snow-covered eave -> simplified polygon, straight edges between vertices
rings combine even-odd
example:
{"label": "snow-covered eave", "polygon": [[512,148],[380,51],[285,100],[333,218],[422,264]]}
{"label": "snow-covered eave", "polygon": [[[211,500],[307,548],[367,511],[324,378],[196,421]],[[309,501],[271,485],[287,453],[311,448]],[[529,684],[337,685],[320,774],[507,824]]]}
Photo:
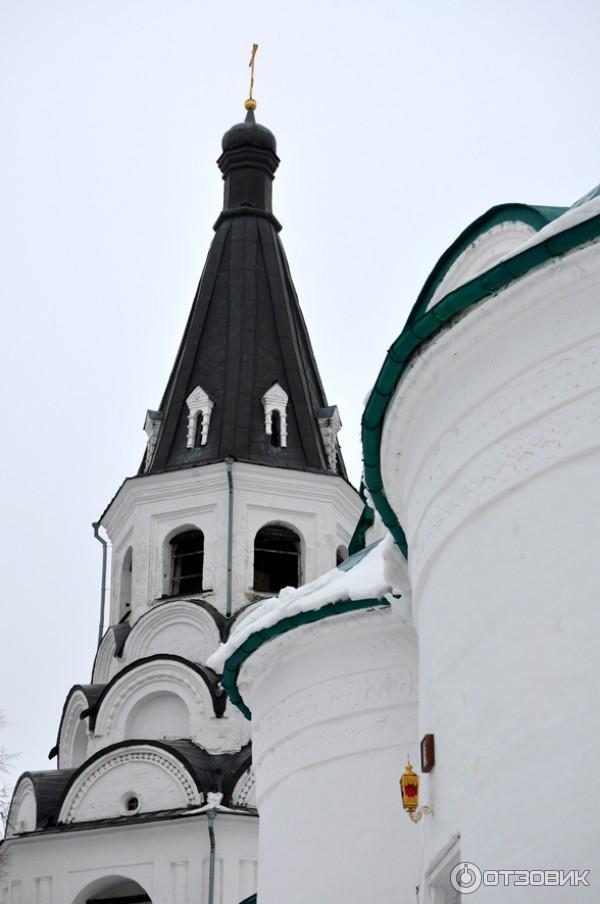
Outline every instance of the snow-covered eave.
{"label": "snow-covered eave", "polygon": [[207,665],[215,671],[223,674],[222,683],[231,700],[249,720],[251,714],[238,689],[238,675],[243,664],[254,652],[274,638],[304,625],[352,611],[395,604],[401,606],[404,616],[408,615],[409,585],[405,560],[392,538],[388,535],[350,558],[339,567],[331,570],[310,583],[297,588],[285,588],[278,596],[264,601],[240,620],[229,637],[207,661]]}
{"label": "snow-covered eave", "polygon": [[560,257],[577,250],[583,246],[600,240],[600,196],[571,207],[507,256],[489,269],[449,292],[429,310],[407,323],[402,332],[390,348],[363,413],[362,422],[362,438],[365,484],[384,524],[391,533],[404,555],[408,557],[408,547],[405,535],[397,516],[388,501],[383,483],[380,448],[384,422],[388,407],[405,370],[422,345],[430,340],[442,329],[451,327],[458,316],[467,313],[470,308],[491,298],[522,277]]}
{"label": "snow-covered eave", "polygon": [[570,207],[562,214],[542,228],[503,259],[508,260],[528,249],[537,246],[542,245],[550,239],[593,220],[600,215],[600,197],[594,197],[589,200],[584,199]]}

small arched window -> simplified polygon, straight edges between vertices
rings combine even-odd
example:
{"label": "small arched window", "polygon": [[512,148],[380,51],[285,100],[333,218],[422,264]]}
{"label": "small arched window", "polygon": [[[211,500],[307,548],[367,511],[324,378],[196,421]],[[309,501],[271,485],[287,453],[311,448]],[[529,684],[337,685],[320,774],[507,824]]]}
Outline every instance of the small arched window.
{"label": "small arched window", "polygon": [[171,578],[170,595],[175,596],[200,593],[203,589],[204,535],[201,530],[193,529],[178,534],[170,540],[171,552]]}
{"label": "small arched window", "polygon": [[254,546],[254,590],[261,593],[277,594],[282,588],[288,586],[296,587],[300,585],[301,576],[301,545],[299,536],[291,529],[278,525],[272,524],[264,527],[256,534]]}
{"label": "small arched window", "polygon": [[281,413],[277,410],[273,410],[271,414],[271,445],[278,448],[281,447]]}
{"label": "small arched window", "polygon": [[128,614],[131,607],[132,593],[132,547],[129,547],[126,552],[123,561],[121,574],[120,593],[120,608],[119,615],[121,619]]}

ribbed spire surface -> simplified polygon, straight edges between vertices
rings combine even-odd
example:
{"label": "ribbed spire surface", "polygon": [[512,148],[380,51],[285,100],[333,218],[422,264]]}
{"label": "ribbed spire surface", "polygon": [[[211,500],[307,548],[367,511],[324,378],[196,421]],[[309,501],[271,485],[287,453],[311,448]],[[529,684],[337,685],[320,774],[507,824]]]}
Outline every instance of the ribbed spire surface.
{"label": "ribbed spire surface", "polygon": [[[154,473],[223,460],[229,456],[239,460],[280,467],[331,472],[318,420],[327,403],[279,234],[280,227],[272,212],[271,193],[273,178],[278,165],[275,136],[257,122],[251,109],[243,122],[233,126],[223,137],[223,152],[218,161],[224,180],[224,203],[179,351],[158,413],[152,412],[159,427],[154,443],[150,443],[151,457],[142,468],[143,473]],[[267,432],[264,396],[277,383],[287,396],[282,443]],[[207,436],[193,438],[188,399],[197,387],[211,399]],[[342,459],[338,454],[338,471],[345,475]]]}

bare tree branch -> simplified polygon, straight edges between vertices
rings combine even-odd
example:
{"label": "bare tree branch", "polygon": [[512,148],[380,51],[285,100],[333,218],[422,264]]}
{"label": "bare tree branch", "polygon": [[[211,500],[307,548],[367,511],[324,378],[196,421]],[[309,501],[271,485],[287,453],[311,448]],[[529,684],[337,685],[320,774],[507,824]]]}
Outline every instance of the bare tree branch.
{"label": "bare tree branch", "polygon": [[[8,816],[8,811],[10,803],[9,787],[7,781],[9,775],[11,771],[11,764],[16,755],[8,753],[3,745],[0,745],[0,828],[3,830],[0,833],[0,839],[6,831]],[[0,733],[6,725],[6,720],[2,712],[0,712]]]}

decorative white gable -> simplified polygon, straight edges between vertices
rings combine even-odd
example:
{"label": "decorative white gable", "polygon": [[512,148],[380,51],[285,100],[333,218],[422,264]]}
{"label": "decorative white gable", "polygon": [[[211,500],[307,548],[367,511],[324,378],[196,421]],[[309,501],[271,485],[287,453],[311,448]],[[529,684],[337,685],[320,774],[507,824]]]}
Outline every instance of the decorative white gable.
{"label": "decorative white gable", "polygon": [[278,412],[280,419],[281,447],[287,447],[287,413],[288,395],[278,382],[275,382],[265,393],[262,398],[265,415],[265,431],[268,436],[271,436],[273,431],[273,413]]}
{"label": "decorative white gable", "polygon": [[[186,767],[170,752],[152,745],[152,741],[109,751],[103,756],[92,759],[87,767],[75,779],[67,793],[59,815],[59,822],[68,823],[96,819],[117,818],[133,811],[148,812],[197,806],[202,802],[202,796]],[[128,801],[137,804],[135,811]]]}
{"label": "decorative white gable", "polygon": [[329,407],[320,409],[318,416],[318,421],[320,430],[328,461],[328,465],[331,471],[337,471],[337,449],[338,451],[337,437],[342,425],[337,405]]}
{"label": "decorative white gable", "polygon": [[[206,392],[198,385],[190,394],[186,400],[189,411],[188,419],[187,440],[187,448],[190,449],[199,445],[204,446],[207,441],[211,414],[214,406],[214,402],[210,398]],[[201,428],[200,435],[198,438],[198,418],[201,417]]]}

